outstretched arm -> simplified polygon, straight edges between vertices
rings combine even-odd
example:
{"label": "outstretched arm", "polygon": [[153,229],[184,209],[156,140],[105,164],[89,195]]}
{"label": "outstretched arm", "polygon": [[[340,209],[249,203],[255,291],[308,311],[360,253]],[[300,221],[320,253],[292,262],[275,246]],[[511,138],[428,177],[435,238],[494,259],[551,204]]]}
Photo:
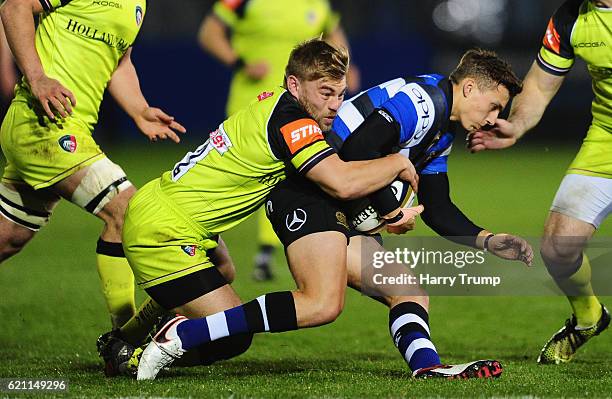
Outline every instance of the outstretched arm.
{"label": "outstretched arm", "polygon": [[530,245],[523,239],[519,237],[502,233],[494,234],[485,229],[474,224],[452,201],[450,197],[450,187],[447,173],[438,173],[440,174],[422,175],[420,182],[419,202],[426,208],[421,217],[428,226],[438,234],[456,243],[486,250],[501,258],[511,260],[518,260],[530,266],[533,259],[533,251]]}
{"label": "outstretched arm", "polygon": [[524,81],[523,91],[514,99],[508,120],[498,119],[492,129],[488,131],[477,131],[469,137],[469,147],[472,152],[476,152],[488,149],[503,149],[511,146],[527,132],[537,125],[541,119],[547,107],[558,91],[564,80],[564,76],[556,76],[545,71],[534,62]]}
{"label": "outstretched arm", "polygon": [[121,107],[134,121],[142,132],[146,136],[152,141],[169,138],[177,143],[181,141],[176,132],[185,133],[185,128],[174,120],[174,118],[168,115],[158,108],[150,107],[145,98],[141,90],[136,70],[131,60],[131,53],[132,49],[130,48],[123,57],[114,73],[108,86],[109,92]]}
{"label": "outstretched arm", "polygon": [[42,12],[43,8],[39,0],[7,0],[0,9],[0,16],[5,29],[6,37],[17,64],[30,86],[33,96],[37,99],[47,115],[51,120],[55,120],[55,112],[59,113],[63,118],[72,113],[72,107],[76,105],[76,100],[73,94],[59,82],[46,76],[39,56],[35,46],[35,26],[33,16]]}

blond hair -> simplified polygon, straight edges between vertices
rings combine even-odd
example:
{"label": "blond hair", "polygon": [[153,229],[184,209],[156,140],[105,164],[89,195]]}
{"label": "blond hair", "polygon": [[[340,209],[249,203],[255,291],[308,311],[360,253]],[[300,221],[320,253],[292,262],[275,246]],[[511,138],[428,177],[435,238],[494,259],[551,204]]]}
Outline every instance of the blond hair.
{"label": "blond hair", "polygon": [[292,75],[303,81],[312,81],[324,78],[336,81],[342,80],[345,76],[347,72],[349,64],[349,56],[346,48],[338,48],[333,46],[319,38],[315,38],[297,45],[291,52],[285,72],[285,78]]}

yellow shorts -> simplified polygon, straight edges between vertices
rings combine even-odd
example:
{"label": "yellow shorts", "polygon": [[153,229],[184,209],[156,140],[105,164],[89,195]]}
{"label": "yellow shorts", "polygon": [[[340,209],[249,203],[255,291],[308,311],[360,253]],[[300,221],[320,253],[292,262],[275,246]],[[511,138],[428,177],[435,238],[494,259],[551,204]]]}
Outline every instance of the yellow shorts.
{"label": "yellow shorts", "polygon": [[596,124],[592,124],[589,129],[581,147],[578,153],[568,169],[567,174],[576,174],[599,177],[612,178],[612,158],[610,154],[612,153],[612,133]]}
{"label": "yellow shorts", "polygon": [[5,117],[0,130],[0,144],[7,160],[2,178],[4,182],[16,184],[24,182],[35,189],[48,187],[73,174],[80,169],[89,165],[101,159],[105,156],[92,137],[89,127],[83,122],[75,118],[68,118],[57,123],[44,124],[26,102],[14,101],[10,106]]}
{"label": "yellow shorts", "polygon": [[218,246],[216,240],[200,231],[195,225],[173,210],[167,199],[159,191],[159,178],[141,188],[130,201],[125,217],[123,229],[123,245],[125,254],[131,266],[137,282],[140,287],[147,288],[214,266],[205,252]]}

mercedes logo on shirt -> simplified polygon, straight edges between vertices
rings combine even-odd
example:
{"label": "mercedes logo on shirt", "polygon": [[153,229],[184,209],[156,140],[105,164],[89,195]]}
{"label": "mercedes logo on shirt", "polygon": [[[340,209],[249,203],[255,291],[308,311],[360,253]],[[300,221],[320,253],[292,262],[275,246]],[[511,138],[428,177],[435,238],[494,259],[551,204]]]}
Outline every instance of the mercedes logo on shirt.
{"label": "mercedes logo on shirt", "polygon": [[286,226],[289,231],[294,232],[300,229],[305,223],[307,219],[307,214],[303,209],[299,208],[286,215]]}

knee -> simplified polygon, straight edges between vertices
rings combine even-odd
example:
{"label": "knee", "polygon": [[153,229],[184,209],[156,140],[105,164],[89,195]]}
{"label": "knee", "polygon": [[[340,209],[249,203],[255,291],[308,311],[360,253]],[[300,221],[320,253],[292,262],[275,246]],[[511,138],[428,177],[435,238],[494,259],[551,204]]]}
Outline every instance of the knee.
{"label": "knee", "polygon": [[6,231],[0,232],[0,262],[16,254],[21,251],[21,250],[33,236],[34,232],[22,232],[15,229],[10,230],[12,231]]}
{"label": "knee", "polygon": [[321,325],[330,323],[336,320],[342,312],[344,305],[344,295],[322,296],[317,300],[312,303],[312,324]]}
{"label": "knee", "polygon": [[545,239],[542,243],[540,253],[549,274],[555,279],[563,279],[569,277],[578,271],[582,263],[582,246],[578,247],[574,245],[567,245],[567,243],[563,243],[556,240],[549,240]]}
{"label": "knee", "polygon": [[559,264],[568,263],[574,263],[580,256],[586,241],[581,237],[546,236],[542,239],[541,244],[540,253],[546,264],[551,263]]}

